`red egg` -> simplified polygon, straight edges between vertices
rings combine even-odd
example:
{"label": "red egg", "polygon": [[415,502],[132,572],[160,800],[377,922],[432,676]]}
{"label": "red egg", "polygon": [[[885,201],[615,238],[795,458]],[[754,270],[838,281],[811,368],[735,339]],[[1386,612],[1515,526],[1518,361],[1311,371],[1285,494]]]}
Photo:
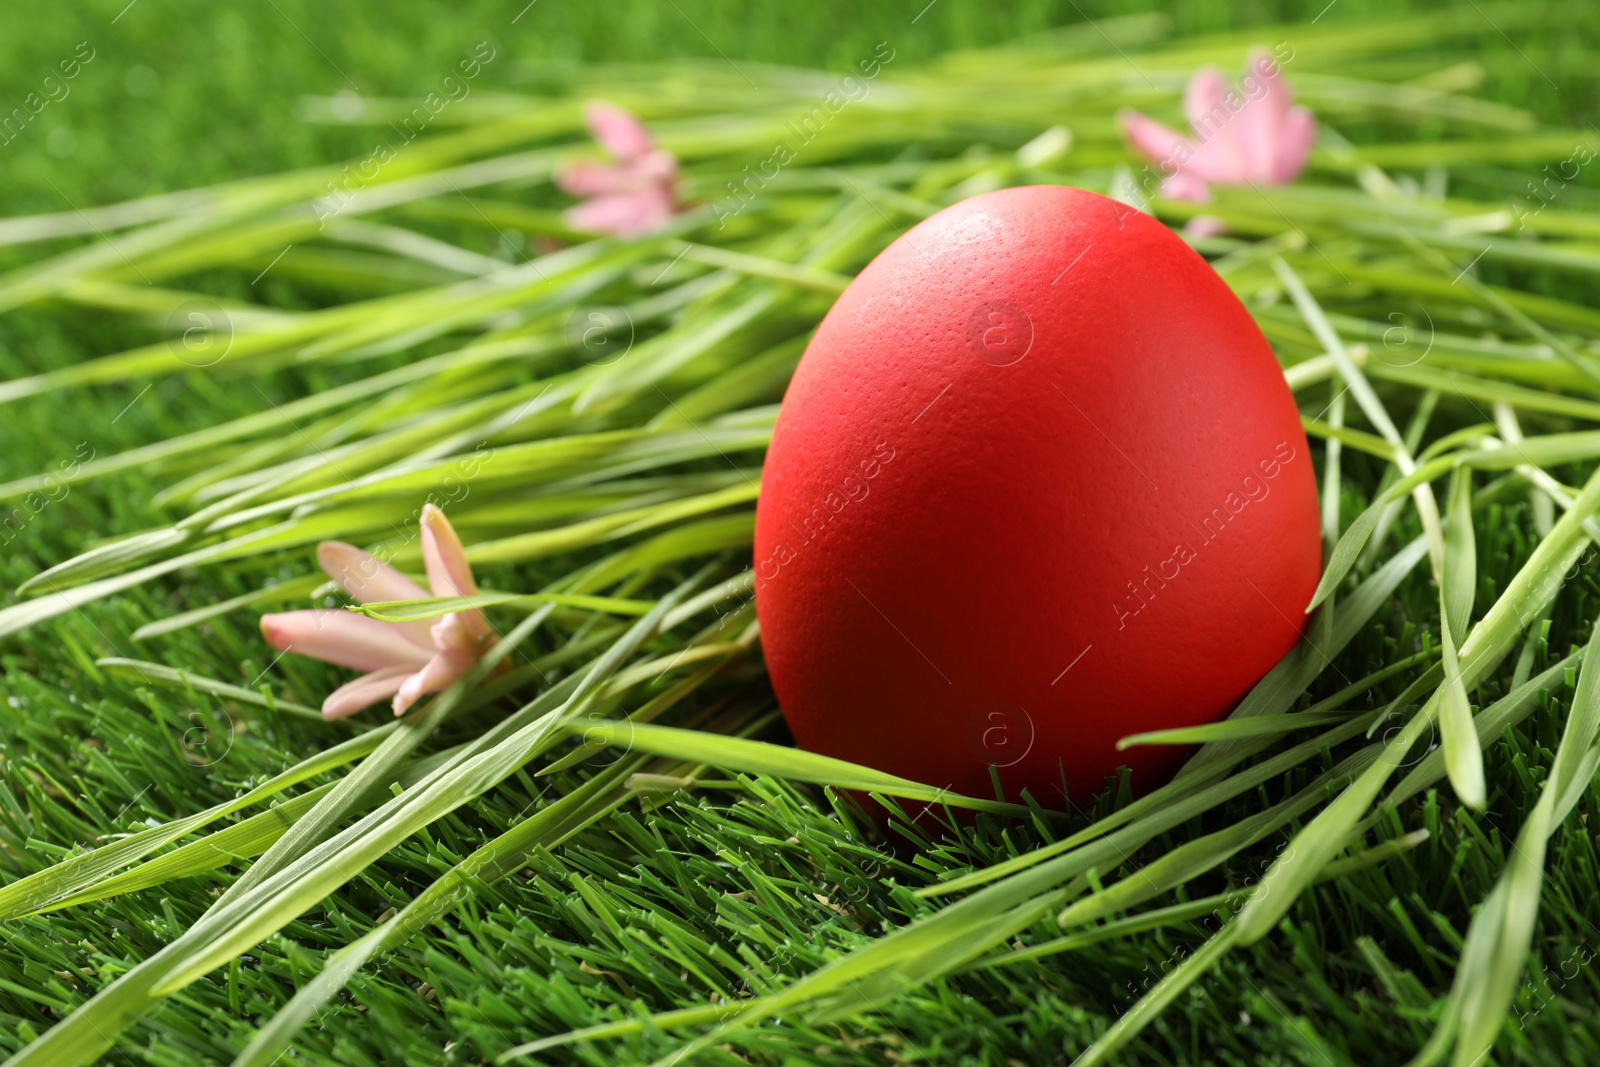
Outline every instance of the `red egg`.
{"label": "red egg", "polygon": [[1083,805],[1124,762],[1141,792],[1173,774],[1186,749],[1114,746],[1131,733],[1211,722],[1226,713],[1299,637],[1321,565],[1315,474],[1296,406],[1272,351],[1245,308],[1203,258],[1157,220],[1097,193],[1040,185],[985,193],[937,213],[898,239],[861,272],[823,320],[786,393],[764,470],[755,528],[756,603],[770,676],[786,720],[801,747],[972,795],[992,796],[991,765],[1012,800],[1025,788],[1045,806]]}

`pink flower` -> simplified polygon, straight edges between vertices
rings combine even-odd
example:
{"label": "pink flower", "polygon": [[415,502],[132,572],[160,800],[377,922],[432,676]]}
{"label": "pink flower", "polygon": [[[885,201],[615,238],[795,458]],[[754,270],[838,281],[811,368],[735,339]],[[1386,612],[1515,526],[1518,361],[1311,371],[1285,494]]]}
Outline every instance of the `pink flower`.
{"label": "pink flower", "polygon": [[612,105],[593,103],[586,108],[585,117],[593,137],[616,162],[610,164],[591,162],[571,164],[556,174],[555,182],[565,193],[586,199],[566,212],[567,222],[576,229],[633,238],[664,228],[678,209],[676,190],[679,169],[675,157],[658,147],[646,127],[630,113]]}
{"label": "pink flower", "polygon": [[[367,672],[328,695],[321,709],[328,720],[347,716],[392,696],[395,715],[401,715],[423,695],[442,690],[469,671],[496,640],[481,610],[448,613],[431,626],[423,622],[386,622],[345,611],[305,610],[261,616],[260,629],[272,647]],[[318,562],[325,573],[361,603],[427,598],[430,594],[396,570],[354,546],[339,542],[322,542],[317,549]],[[460,541],[442,511],[430,503],[423,508],[420,521],[425,570],[434,597],[475,596],[477,588]]]}
{"label": "pink flower", "polygon": [[1195,136],[1191,139],[1136,111],[1124,110],[1118,118],[1131,145],[1158,167],[1165,178],[1160,194],[1171,199],[1205,202],[1211,198],[1210,185],[1283,184],[1295,180],[1305,163],[1315,138],[1315,120],[1304,107],[1291,107],[1292,95],[1280,76],[1279,64],[1264,53],[1257,52],[1247,66],[1240,90],[1230,87],[1220,69],[1205,67],[1192,77],[1185,92],[1184,111]]}
{"label": "pink flower", "polygon": [[1192,217],[1184,226],[1185,235],[1195,238],[1202,238],[1219,236],[1228,232],[1225,223],[1217,217],[1203,214]]}

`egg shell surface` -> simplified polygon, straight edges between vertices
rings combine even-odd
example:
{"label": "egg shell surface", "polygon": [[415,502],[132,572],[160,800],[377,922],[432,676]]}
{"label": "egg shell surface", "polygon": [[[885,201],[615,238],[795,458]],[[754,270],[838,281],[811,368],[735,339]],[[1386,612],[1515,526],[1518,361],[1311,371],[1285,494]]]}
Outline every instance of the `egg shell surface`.
{"label": "egg shell surface", "polygon": [[1276,358],[1245,307],[1205,260],[1158,220],[1109,198],[1074,188],[1036,185],[981,194],[937,213],[901,236],[860,273],[820,324],[785,394],[763,473],[755,527],[755,599],[769,674],[785,718],[801,747],[972,795],[993,797],[992,766],[1009,800],[1025,788],[1045,806],[1083,805],[1123,763],[1141,793],[1172,775],[1187,748],[1114,746],[1126,734],[1205,723],[1225,715],[1300,637],[1322,564],[1315,476],[1299,413]]}

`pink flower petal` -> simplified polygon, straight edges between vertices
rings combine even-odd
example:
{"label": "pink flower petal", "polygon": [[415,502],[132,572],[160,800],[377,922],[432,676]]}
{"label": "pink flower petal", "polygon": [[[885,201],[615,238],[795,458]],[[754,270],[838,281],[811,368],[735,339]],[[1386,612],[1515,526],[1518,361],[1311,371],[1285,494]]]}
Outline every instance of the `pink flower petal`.
{"label": "pink flower petal", "polygon": [[673,205],[669,194],[656,190],[596,197],[569,209],[566,214],[567,223],[575,229],[596,233],[605,233],[623,237],[638,237],[657,231],[670,222],[673,215]]}
{"label": "pink flower petal", "polygon": [[1193,146],[1180,134],[1165,125],[1134,110],[1126,109],[1117,116],[1125,136],[1133,147],[1149,161],[1160,166],[1164,164],[1169,168],[1181,166],[1181,161],[1193,152]]}
{"label": "pink flower petal", "polygon": [[406,678],[394,696],[393,707],[395,716],[403,715],[405,711],[424,695],[442,690],[465,674],[477,662],[477,655],[459,647],[439,651],[421,670]]}
{"label": "pink flower petal", "polygon": [[[329,541],[317,545],[317,557],[322,570],[360,603],[428,598],[429,593],[395,569],[356,547],[345,543]],[[431,654],[434,648],[425,622],[388,623],[420,648]]]}
{"label": "pink flower petal", "polygon": [[657,149],[642,157],[632,165],[632,172],[640,178],[669,186],[676,181],[679,171],[678,162],[673,154]]}
{"label": "pink flower petal", "polygon": [[1271,180],[1280,183],[1292,182],[1299,175],[1309,157],[1316,138],[1316,123],[1310,112],[1303,108],[1294,108],[1287,114],[1280,137],[1279,150]]}
{"label": "pink flower petal", "polygon": [[321,569],[350,595],[361,603],[426,598],[428,592],[392,567],[358,548],[343,542],[329,541],[317,545],[317,557]]}
{"label": "pink flower petal", "polygon": [[1250,149],[1247,143],[1250,124],[1247,114],[1252,104],[1239,94],[1233,94],[1234,108],[1229,108],[1230,87],[1220,71],[1212,66],[1195,73],[1186,87],[1184,109],[1193,130],[1198,147],[1189,166],[1198,177],[1209,181],[1231,183],[1249,178]]}
{"label": "pink flower petal", "polygon": [[[1247,116],[1242,111],[1224,133],[1202,144],[1186,169],[1202,180],[1216,184],[1235,185],[1267,180],[1266,172],[1256,173],[1250,170],[1248,162],[1253,143],[1247,140],[1246,125]],[[1269,142],[1275,142],[1275,135],[1269,135]]]}
{"label": "pink flower petal", "polygon": [[1256,50],[1246,65],[1245,77],[1247,81],[1253,76],[1265,87],[1264,93],[1250,103],[1254,111],[1264,115],[1273,126],[1281,125],[1293,101],[1293,94],[1283,77],[1281,67],[1267,52]]}
{"label": "pink flower petal", "polygon": [[639,177],[632,168],[602,163],[584,162],[570,165],[557,172],[554,179],[556,186],[571,196],[586,197],[633,191],[642,187],[648,181]]}
{"label": "pink flower petal", "polygon": [[1209,202],[1212,198],[1209,187],[1205,181],[1191,171],[1182,171],[1163,182],[1160,188],[1161,195],[1169,199],[1201,203]]}
{"label": "pink flower petal", "polygon": [[1264,52],[1252,54],[1242,84],[1246,103],[1235,118],[1232,134],[1236,159],[1233,181],[1272,181],[1282,133],[1282,122],[1292,96],[1279,75],[1279,66]]}
{"label": "pink flower petal", "polygon": [[1183,231],[1185,235],[1195,238],[1202,238],[1222,235],[1228,231],[1224,222],[1215,216],[1203,215],[1197,215],[1190,219]]}
{"label": "pink flower petal", "polygon": [[463,649],[478,654],[480,650],[478,638],[465,626],[462,613],[452,613],[444,615],[431,629],[430,634],[436,650]]}
{"label": "pink flower petal", "polygon": [[341,718],[353,714],[394,695],[401,687],[404,681],[416,672],[409,666],[393,666],[366,674],[338,688],[326,698],[321,707],[323,716],[330,720]]}
{"label": "pink flower petal", "polygon": [[[443,512],[432,504],[425,504],[421,517],[424,562],[430,585],[437,597],[453,596],[468,597],[477,595],[478,589],[461,542]],[[481,610],[470,609],[458,613],[461,623],[474,638],[480,641],[492,632]]]}
{"label": "pink flower petal", "polygon": [[420,520],[422,539],[422,550],[427,577],[434,595],[440,597],[473,596],[477,594],[477,587],[460,540],[442,510],[430,503],[423,506]]}
{"label": "pink flower petal", "polygon": [[1230,88],[1222,72],[1215,67],[1206,67],[1195,73],[1187,83],[1183,103],[1184,112],[1197,141],[1203,142],[1216,136],[1226,129],[1234,115],[1227,106],[1226,100]]}
{"label": "pink flower petal", "polygon": [[628,162],[644,156],[655,148],[655,141],[646,127],[632,114],[613,105],[596,102],[585,108],[585,119],[595,140],[619,161]]}
{"label": "pink flower petal", "polygon": [[259,621],[262,634],[272,647],[363,671],[374,671],[393,666],[409,665],[414,669],[427,661],[428,653],[403,635],[394,625],[342,610],[326,611],[309,610],[263,615]]}
{"label": "pink flower petal", "polygon": [[566,167],[557,173],[554,180],[561,190],[573,196],[588,197],[649,192],[671,194],[678,175],[677,161],[669,154],[658,151],[626,166],[579,162]]}

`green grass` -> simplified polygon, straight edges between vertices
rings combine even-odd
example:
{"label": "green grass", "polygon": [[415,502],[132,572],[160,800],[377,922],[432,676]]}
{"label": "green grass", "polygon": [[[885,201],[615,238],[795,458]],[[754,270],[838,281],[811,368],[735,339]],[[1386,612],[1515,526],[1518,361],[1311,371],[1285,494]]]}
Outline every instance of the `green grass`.
{"label": "green grass", "polygon": [[[637,799],[494,886],[480,885],[449,921],[371,963],[295,1043],[305,1063],[475,1063],[525,1041],[611,1019],[760,995],[936,908],[911,890],[1023,853],[1062,831],[1045,822],[1010,827],[986,816],[917,852],[876,848],[821,790],[760,778],[725,787]],[[364,155],[364,131],[297,122],[296,96],[340,92],[348,75],[367,95],[417,96],[485,37],[500,48],[480,88],[527,89],[546,62],[680,56],[839,67],[891,39],[905,64],[1082,17],[1070,5],[938,3],[912,26],[918,3],[902,11],[653,4],[602,16],[543,0],[512,27],[519,3],[395,13],[386,5],[271,5],[222,9],[142,0],[111,26],[120,2],[79,13],[0,17],[0,90],[18,100],[82,39],[98,49],[72,90],[5,148],[4,214],[51,211]],[[100,656],[145,658],[316,704],[340,673],[292,656],[274,664],[247,611],[147,642],[131,636],[142,624],[260,587],[262,569],[248,562],[183,572],[2,640],[0,863],[8,882],[91,845],[222,801],[351,732],[108,674]],[[1125,1063],[1389,1063],[1423,1046],[1439,1015],[1474,907],[1491,892],[1538,797],[1575,693],[1564,685],[1486,753],[1487,811],[1464,811],[1446,788],[1378,812],[1374,840],[1426,828],[1431,837],[1405,855],[1310,889],[1271,937],[1229,955],[1124,1052]],[[1075,1056],[1202,944],[1210,928],[1183,923],[1041,959],[937,979],[839,1023],[808,1025],[799,1017],[735,1034],[705,1061],[1048,1063]],[[337,950],[538,804],[575,788],[595,767],[537,779],[535,764],[436,822],[241,958],[189,986],[124,1036],[110,1062],[186,1065],[225,1061]],[[192,926],[237,873],[227,870],[0,926],[0,1048],[14,1052],[97,989]],[[45,394],[6,406],[2,481],[71,461],[81,442],[100,456],[248,414],[357,376],[336,364],[223,378],[194,374]],[[1494,1056],[1502,1063],[1596,1062],[1600,1055],[1596,838],[1584,826],[1599,797],[1590,789],[1551,842],[1532,964]],[[1576,128],[1593,119],[1595,18],[1575,7],[1569,24],[1457,41],[1443,61],[1481,56],[1489,77],[1480,93]],[[0,554],[0,582],[8,589],[112,536],[161,527],[185,514],[150,502],[172,473],[140,468],[45,499]],[[157,332],[130,320],[34,306],[0,315],[0,378],[16,378],[148,342]],[[1338,661],[1350,679],[1378,669],[1437,633],[1438,595],[1419,566]],[[1481,505],[1477,527],[1479,605],[1502,593],[1538,538],[1524,494],[1511,491]],[[1539,671],[1587,640],[1600,600],[1600,565],[1591,551],[1568,584],[1529,666]],[[1303,788],[1331,755],[1154,839],[1135,859],[1141,865]],[[1161,903],[1218,893],[1258,879],[1303,820],[1299,818]],[[1487,264],[1483,278],[1593,306],[1593,275]],[[679,1038],[655,1033],[546,1053],[551,1062],[643,1062],[676,1048]],[[1387,465],[1346,448],[1342,512],[1347,525],[1373,497]],[[1461,167],[1453,187],[1491,201],[1519,191],[1531,165]],[[1179,31],[1199,32],[1285,13],[1276,6],[1195,5],[1175,12]],[[483,570],[490,588],[535,589],[567,572],[570,557]],[[304,309],[344,298],[306,281],[269,278],[263,303]],[[706,703],[763,711],[761,679],[750,672],[716,681]],[[251,298],[248,273],[217,271],[194,283],[206,292]],[[1465,401],[1442,400],[1428,438],[1480,419]],[[469,739],[490,721],[485,710],[446,726],[438,747]],[[1395,6],[1343,2],[1326,16],[1345,26]],[[1403,429],[1416,395],[1390,383],[1383,388]],[[272,561],[280,578],[306,573],[302,549]],[[1376,708],[1405,687],[1403,675],[1358,702]],[[1031,944],[1060,933],[1048,919],[1023,932]],[[1475,694],[1486,705],[1507,689],[1497,674]],[[1586,468],[1561,464],[1552,474],[1581,486]],[[1593,209],[1600,197],[1573,187],[1572,207]],[[1408,513],[1390,544],[1421,532]]]}

